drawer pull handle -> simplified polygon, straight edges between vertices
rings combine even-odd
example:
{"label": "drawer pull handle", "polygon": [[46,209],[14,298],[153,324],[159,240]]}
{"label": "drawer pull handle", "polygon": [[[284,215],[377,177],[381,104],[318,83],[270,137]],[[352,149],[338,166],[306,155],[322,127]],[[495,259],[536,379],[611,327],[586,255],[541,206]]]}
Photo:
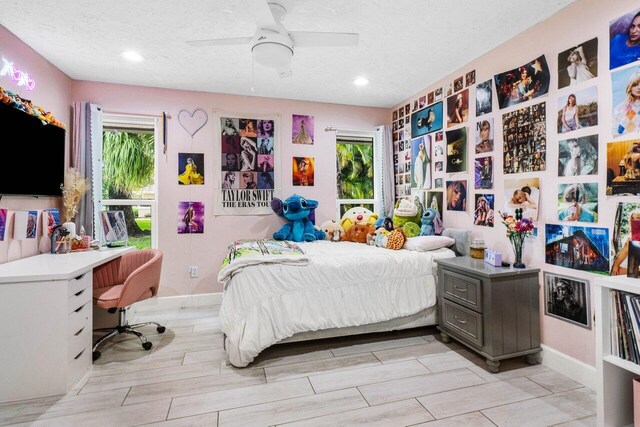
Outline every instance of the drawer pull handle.
{"label": "drawer pull handle", "polygon": [[80,280],[87,274],[85,273],[81,275],[80,275],[75,278],[75,280]]}
{"label": "drawer pull handle", "polygon": [[467,324],[467,321],[459,319],[457,316],[454,316],[454,319],[459,323],[463,324]]}
{"label": "drawer pull handle", "polygon": [[73,311],[77,313],[78,313],[83,310],[86,305],[85,303],[84,305],[83,305],[79,307],[75,310]]}
{"label": "drawer pull handle", "polygon": [[79,359],[82,355],[84,353],[85,349],[83,349],[78,355],[74,357],[74,361],[75,360]]}
{"label": "drawer pull handle", "polygon": [[467,291],[467,289],[466,288],[462,288],[455,286],[454,285],[454,289],[457,291],[466,293]]}
{"label": "drawer pull handle", "polygon": [[81,295],[85,292],[86,289],[82,289],[82,290],[74,294],[77,297]]}
{"label": "drawer pull handle", "polygon": [[82,328],[77,332],[73,335],[75,336],[79,336],[82,333],[85,328],[84,327]]}

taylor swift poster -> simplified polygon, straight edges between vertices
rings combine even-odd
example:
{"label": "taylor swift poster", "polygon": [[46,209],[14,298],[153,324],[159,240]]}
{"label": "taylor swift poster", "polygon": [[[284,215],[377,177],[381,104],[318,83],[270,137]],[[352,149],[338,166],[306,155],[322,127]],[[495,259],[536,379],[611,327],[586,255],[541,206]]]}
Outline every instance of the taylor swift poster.
{"label": "taylor swift poster", "polygon": [[313,157],[292,157],[292,186],[314,186],[314,170],[315,162]]}
{"label": "taylor swift poster", "polygon": [[[256,117],[225,114],[219,116],[220,130],[220,146],[214,158],[214,170],[217,177],[214,215],[261,215],[272,214],[271,203],[274,190],[279,188],[279,122],[276,117]],[[179,183],[184,184],[204,184],[204,156],[199,153],[179,153]],[[305,127],[304,131],[297,134],[311,138]],[[312,121],[312,116],[300,116]],[[301,127],[303,118],[297,122]]]}
{"label": "taylor swift poster", "polygon": [[634,196],[640,194],[640,139],[610,142],[607,145],[607,186],[606,195]]}
{"label": "taylor swift poster", "polygon": [[597,60],[598,42],[597,38],[592,39],[572,47],[558,54],[558,88],[560,89],[568,86],[572,86],[598,76]]}
{"label": "taylor swift poster", "polygon": [[293,114],[292,117],[292,143],[297,144],[304,144],[309,145],[314,144],[314,117],[307,115],[297,115]]}
{"label": "taylor swift poster", "polygon": [[492,80],[487,80],[487,81],[480,83],[476,86],[476,116],[487,114],[492,112]]}
{"label": "taylor swift poster", "polygon": [[493,157],[489,156],[485,157],[479,157],[475,159],[475,172],[474,177],[475,185],[475,189],[493,189]]}
{"label": "taylor swift poster", "polygon": [[461,92],[451,97],[447,98],[447,127],[452,127],[467,122],[468,119],[469,103],[468,95],[470,90],[466,89]]}
{"label": "taylor swift poster", "polygon": [[576,138],[573,138],[559,141],[558,170],[558,176],[596,175],[598,172],[598,134]]}
{"label": "taylor swift poster", "polygon": [[204,204],[200,202],[185,201],[187,202],[178,202],[178,229],[177,227],[178,234],[202,234],[204,231]]}
{"label": "taylor swift poster", "polygon": [[455,181],[446,181],[446,209],[456,211],[466,211],[467,195],[467,180],[457,180]]}
{"label": "taylor swift poster", "polygon": [[501,109],[537,98],[548,93],[550,79],[550,75],[545,55],[541,56],[521,66],[494,76],[499,106]]}
{"label": "taylor swift poster", "polygon": [[[178,153],[178,185],[204,185],[204,153]],[[231,159],[231,153],[227,153]]]}
{"label": "taylor swift poster", "polygon": [[428,133],[440,130],[443,126],[443,106],[442,102],[438,102],[438,103],[430,105],[421,110],[415,112],[411,114],[411,135],[413,138],[424,135]]}
{"label": "taylor swift poster", "polygon": [[0,241],[4,240],[5,231],[7,218],[7,209],[2,208],[4,209],[0,209]]}
{"label": "taylor swift poster", "polygon": [[442,220],[444,217],[443,191],[427,191],[425,199],[425,208],[432,208],[437,211],[440,215]]}
{"label": "taylor swift poster", "polygon": [[546,129],[546,108],[544,102],[506,113],[502,115],[503,133],[503,168],[504,174],[521,173],[525,172],[542,171],[546,169],[546,144],[547,140]]}
{"label": "taylor swift poster", "polygon": [[598,104],[597,87],[593,86],[563,95],[558,98],[557,129],[558,133],[566,133],[581,129],[598,125]]}
{"label": "taylor swift poster", "polygon": [[568,221],[587,222],[598,222],[598,183],[571,183],[567,184],[558,184],[558,197],[557,216],[558,220],[566,222]]}
{"label": "taylor swift poster", "polygon": [[636,61],[640,58],[640,7],[610,22],[609,30],[610,44],[610,70]]}
{"label": "taylor swift poster", "polygon": [[412,167],[411,174],[411,188],[419,190],[430,189],[431,187],[431,135],[424,135],[411,140],[411,163]]}
{"label": "taylor swift poster", "polygon": [[590,319],[591,319],[589,287],[587,281],[582,280],[572,277],[563,276],[551,273],[545,272],[544,277],[545,314],[579,326],[591,329]]}
{"label": "taylor swift poster", "polygon": [[515,217],[515,212],[517,208],[522,209],[522,218],[531,218],[535,221],[538,217],[538,210],[540,195],[540,189],[539,178],[508,179],[504,181],[504,212]]}
{"label": "taylor swift poster", "polygon": [[640,67],[633,66],[627,68],[621,69],[611,73],[612,87],[612,133],[614,137],[640,131]]}
{"label": "taylor swift poster", "polygon": [[[612,258],[611,275],[627,275],[629,268],[629,258],[631,242],[640,240],[640,203],[635,203],[619,202],[617,208],[613,223],[614,224],[611,243],[611,254]],[[632,234],[632,227],[634,232]]]}
{"label": "taylor swift poster", "polygon": [[474,225],[489,227],[494,227],[495,215],[494,207],[495,195],[493,194],[480,194],[476,193],[475,196]]}
{"label": "taylor swift poster", "polygon": [[553,265],[605,275],[609,275],[609,228],[602,228],[549,224],[545,225],[545,262]]}
{"label": "taylor swift poster", "polygon": [[446,131],[447,146],[446,165],[446,173],[450,173],[465,172],[467,169],[466,161],[467,155],[467,128],[465,127],[449,131]]}

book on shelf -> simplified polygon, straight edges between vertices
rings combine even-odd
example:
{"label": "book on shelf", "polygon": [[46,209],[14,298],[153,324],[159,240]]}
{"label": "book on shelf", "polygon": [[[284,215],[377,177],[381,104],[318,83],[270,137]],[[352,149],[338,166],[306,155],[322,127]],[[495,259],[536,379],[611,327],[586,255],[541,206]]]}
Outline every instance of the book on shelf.
{"label": "book on shelf", "polygon": [[611,351],[613,355],[640,365],[640,295],[615,290],[611,290]]}

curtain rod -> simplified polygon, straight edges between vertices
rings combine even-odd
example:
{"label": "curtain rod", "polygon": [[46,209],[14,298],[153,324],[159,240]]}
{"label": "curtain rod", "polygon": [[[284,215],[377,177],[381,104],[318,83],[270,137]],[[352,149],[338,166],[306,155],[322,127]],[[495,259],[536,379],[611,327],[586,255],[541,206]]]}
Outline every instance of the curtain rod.
{"label": "curtain rod", "polygon": [[374,134],[375,132],[375,128],[374,128],[370,130],[358,129],[336,128],[330,125],[325,128],[325,132],[336,132],[355,133]]}

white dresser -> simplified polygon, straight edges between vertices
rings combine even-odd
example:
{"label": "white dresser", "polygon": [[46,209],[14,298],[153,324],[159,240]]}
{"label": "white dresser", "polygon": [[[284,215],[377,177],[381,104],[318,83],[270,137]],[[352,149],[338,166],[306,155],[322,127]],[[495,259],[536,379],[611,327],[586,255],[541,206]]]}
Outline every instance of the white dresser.
{"label": "white dresser", "polygon": [[118,257],[133,247],[122,248],[72,253],[59,255],[43,254],[0,265],[0,403],[18,400],[65,394],[80,377],[92,366],[92,272],[93,268]]}

